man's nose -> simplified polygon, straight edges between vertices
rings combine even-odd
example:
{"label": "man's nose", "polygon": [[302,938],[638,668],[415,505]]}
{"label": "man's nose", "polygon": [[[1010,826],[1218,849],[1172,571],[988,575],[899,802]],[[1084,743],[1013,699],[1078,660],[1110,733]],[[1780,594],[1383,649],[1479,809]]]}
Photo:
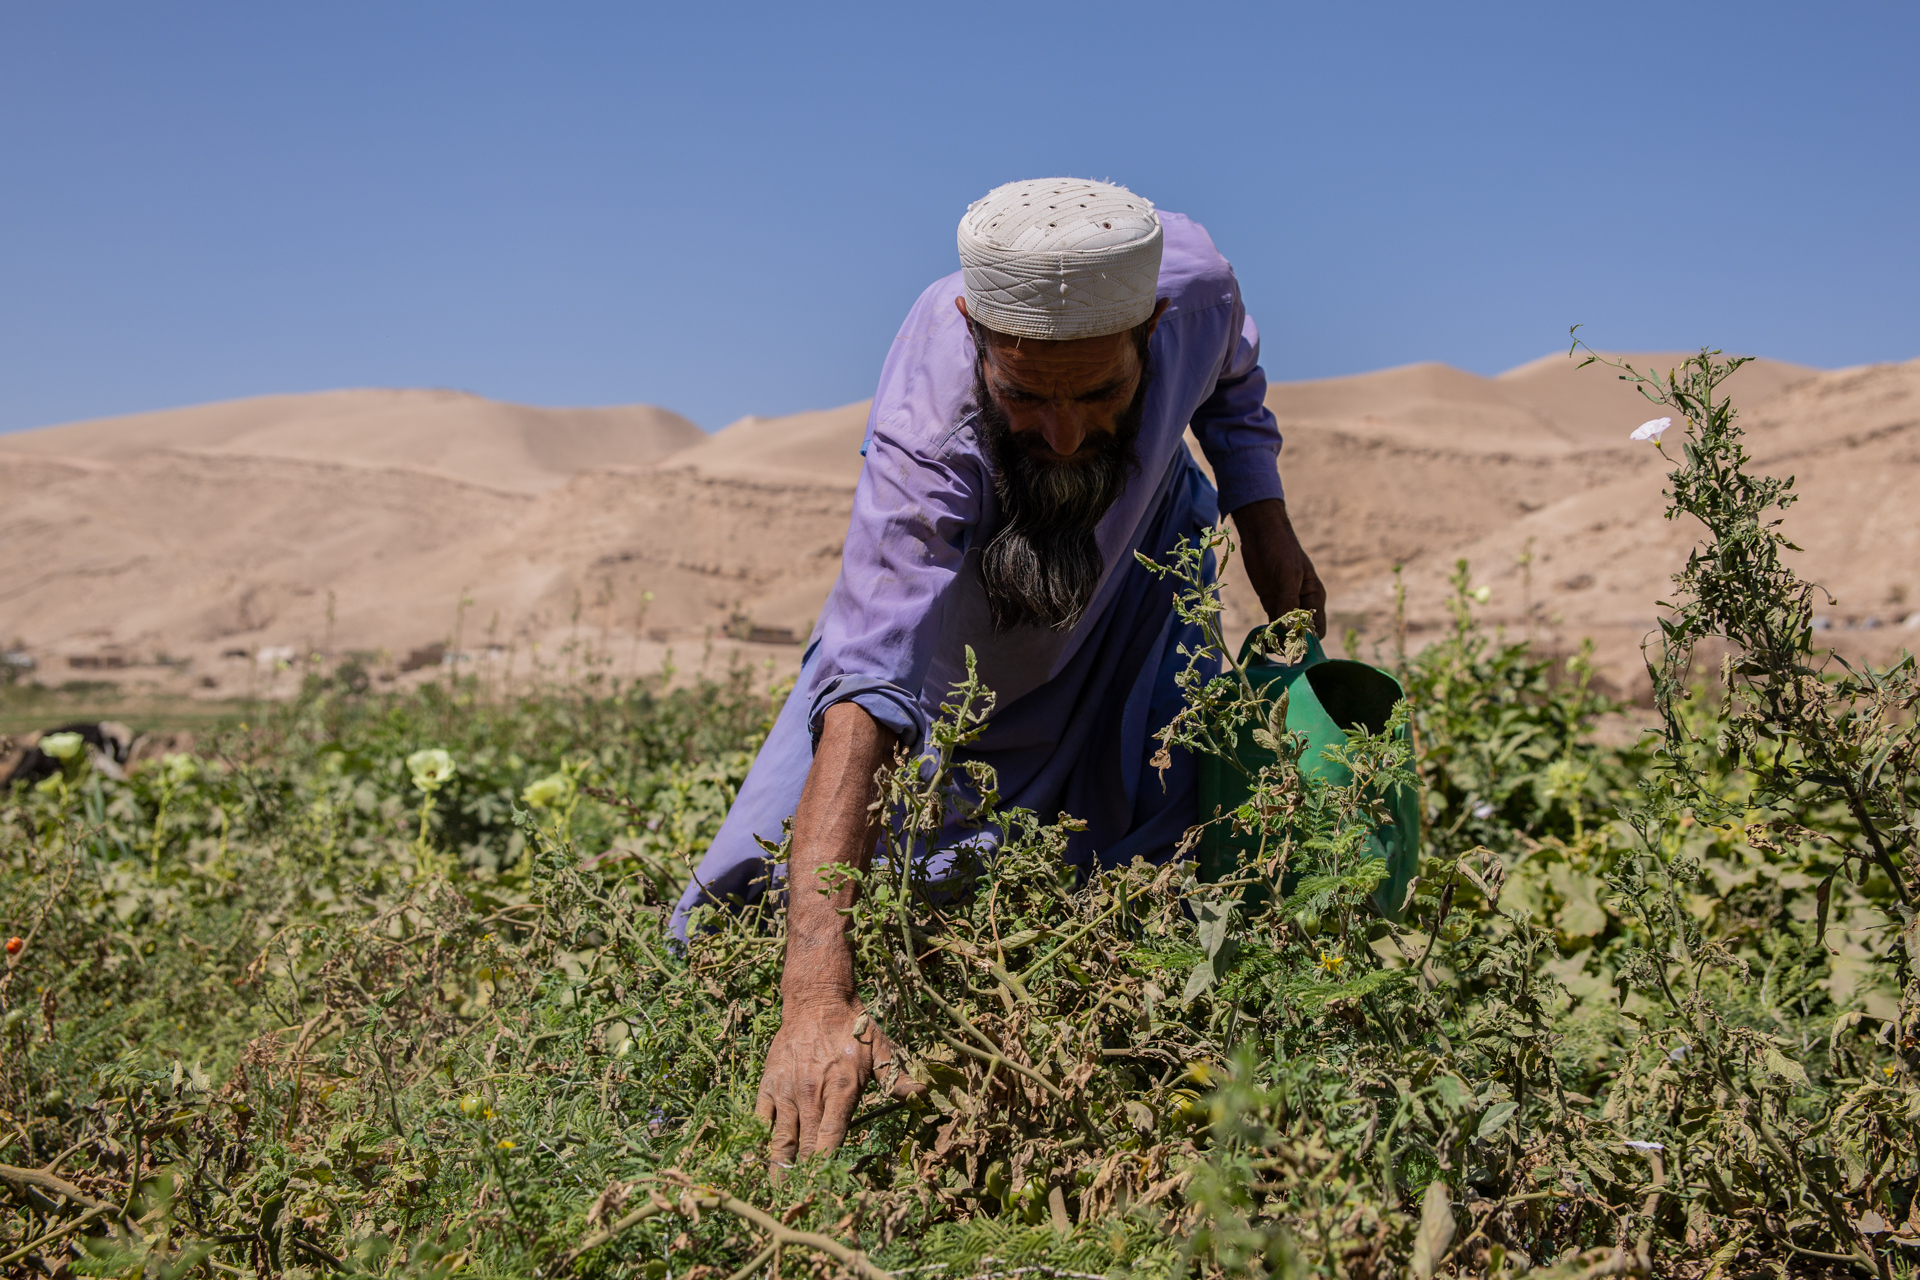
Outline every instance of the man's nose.
{"label": "man's nose", "polygon": [[1086,431],[1080,415],[1058,405],[1047,405],[1041,410],[1038,430],[1052,452],[1058,457],[1068,457],[1077,453],[1086,439]]}

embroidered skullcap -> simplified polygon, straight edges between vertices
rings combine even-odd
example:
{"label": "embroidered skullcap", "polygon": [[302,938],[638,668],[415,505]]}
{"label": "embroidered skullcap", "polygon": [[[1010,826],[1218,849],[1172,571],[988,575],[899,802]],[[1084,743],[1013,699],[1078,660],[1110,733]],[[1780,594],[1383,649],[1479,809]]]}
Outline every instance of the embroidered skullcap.
{"label": "embroidered skullcap", "polygon": [[1150,202],[1114,184],[1073,179],[1053,178],[1005,184],[969,206],[957,232],[969,316],[992,330],[1006,335],[1053,340],[1086,338],[1126,331],[1146,321],[1154,310],[1163,243],[1162,228]]}

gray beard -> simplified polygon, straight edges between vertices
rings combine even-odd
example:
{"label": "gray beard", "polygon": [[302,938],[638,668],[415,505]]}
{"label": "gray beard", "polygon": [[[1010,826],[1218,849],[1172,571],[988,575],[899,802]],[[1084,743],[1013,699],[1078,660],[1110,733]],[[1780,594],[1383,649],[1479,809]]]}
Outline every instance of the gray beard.
{"label": "gray beard", "polygon": [[1065,632],[1080,621],[1098,588],[1105,567],[1095,536],[1095,528],[1138,469],[1137,444],[1149,379],[1145,365],[1135,395],[1091,460],[1069,464],[1043,462],[1027,452],[988,393],[982,365],[976,360],[974,395],[978,432],[991,463],[1002,523],[982,554],[980,569],[995,634],[1026,626]]}

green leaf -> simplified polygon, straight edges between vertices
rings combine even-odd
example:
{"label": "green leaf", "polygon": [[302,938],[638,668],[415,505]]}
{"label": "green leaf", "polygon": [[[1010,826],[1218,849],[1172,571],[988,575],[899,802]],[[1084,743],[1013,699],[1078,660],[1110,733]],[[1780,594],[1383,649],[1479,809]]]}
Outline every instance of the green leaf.
{"label": "green leaf", "polygon": [[1810,1080],[1804,1068],[1776,1048],[1769,1046],[1763,1052],[1762,1057],[1764,1065],[1769,1073],[1804,1088],[1810,1086]]}
{"label": "green leaf", "polygon": [[1581,1142],[1572,1146],[1572,1153],[1578,1162],[1582,1165],[1595,1177],[1597,1186],[1606,1187],[1616,1183],[1619,1179],[1605,1153],[1589,1142]]}
{"label": "green leaf", "polygon": [[1210,960],[1202,960],[1191,972],[1183,990],[1182,999],[1183,1003],[1192,1001],[1211,986],[1215,978],[1213,966]]}
{"label": "green leaf", "polygon": [[1194,904],[1200,941],[1209,958],[1218,954],[1226,946],[1234,908],[1230,900],[1223,897]]}
{"label": "green leaf", "polygon": [[1514,1101],[1505,1101],[1494,1104],[1483,1114],[1478,1130],[1478,1136],[1483,1139],[1491,1138],[1507,1125],[1519,1108]]}

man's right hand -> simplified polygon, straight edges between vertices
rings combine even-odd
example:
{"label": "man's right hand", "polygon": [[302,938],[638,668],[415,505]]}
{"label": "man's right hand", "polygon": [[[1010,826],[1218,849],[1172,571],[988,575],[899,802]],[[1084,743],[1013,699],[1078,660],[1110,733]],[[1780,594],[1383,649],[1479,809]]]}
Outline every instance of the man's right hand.
{"label": "man's right hand", "polygon": [[790,852],[787,943],[782,986],[782,1024],[769,1051],[755,1110],[773,1127],[769,1153],[776,1181],[787,1166],[818,1151],[831,1151],[841,1144],[862,1088],[877,1074],[894,1097],[905,1099],[925,1091],[900,1069],[894,1045],[865,1014],[854,993],[856,986],[847,929],[855,895],[853,882],[822,875],[834,864],[866,868],[877,831],[871,810],[876,772],[892,754],[895,738],[856,703],[843,702],[824,712],[820,741],[795,816]]}
{"label": "man's right hand", "polygon": [[785,1168],[813,1153],[835,1150],[842,1142],[859,1097],[867,1081],[878,1075],[892,1096],[903,1100],[924,1094],[925,1087],[904,1073],[890,1038],[864,1013],[859,1002],[837,991],[817,994],[790,992],[783,1003],[782,1024],[769,1051],[758,1094],[757,1113],[773,1127],[769,1153],[776,1182]]}

